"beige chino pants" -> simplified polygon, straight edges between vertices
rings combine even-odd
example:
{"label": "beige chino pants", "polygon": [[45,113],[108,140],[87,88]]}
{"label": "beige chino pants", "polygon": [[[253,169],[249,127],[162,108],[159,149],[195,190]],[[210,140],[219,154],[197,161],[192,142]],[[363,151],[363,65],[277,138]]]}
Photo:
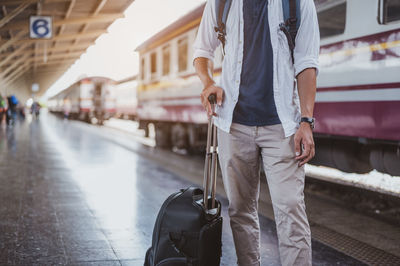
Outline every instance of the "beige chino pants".
{"label": "beige chino pants", "polygon": [[230,223],[233,234],[238,261],[238,265],[243,266],[260,265],[260,232],[258,214],[258,204],[260,180],[259,170],[260,166],[260,155],[263,162],[272,201],[279,243],[279,252],[282,265],[311,265],[311,234],[305,210],[304,196],[303,192],[305,175],[303,167],[298,167],[298,163],[295,159],[294,142],[294,136],[286,138],[281,124],[261,127],[248,126],[232,123],[230,134],[218,129],[219,158],[225,190],[229,201],[229,209]]}

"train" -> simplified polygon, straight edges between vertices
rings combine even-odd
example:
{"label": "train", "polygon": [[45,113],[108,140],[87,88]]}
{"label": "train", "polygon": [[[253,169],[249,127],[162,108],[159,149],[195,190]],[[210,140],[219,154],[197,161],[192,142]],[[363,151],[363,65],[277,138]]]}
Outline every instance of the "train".
{"label": "train", "polygon": [[137,75],[134,75],[121,80],[117,82],[115,87],[116,107],[116,112],[115,116],[118,118],[133,120],[135,120],[137,115],[137,99],[136,95],[137,79]]}
{"label": "train", "polygon": [[48,105],[49,111],[55,113],[63,115],[69,118],[76,119],[92,123],[96,123],[102,125],[104,121],[114,116],[116,112],[116,97],[115,92],[116,82],[111,79],[103,77],[86,77],[76,82],[64,90],[55,95],[48,100]]}
{"label": "train", "polygon": [[[316,145],[316,155],[311,163],[333,167],[346,172],[367,173],[373,169],[393,175],[400,176],[400,2],[395,0],[314,0],[318,16],[321,37],[320,60],[320,69],[317,81],[317,93],[314,113],[316,120],[314,137]],[[154,125],[157,146],[168,148],[173,146],[190,150],[204,146],[206,133],[207,116],[200,102],[200,94],[203,88],[192,64],[193,46],[205,4],[198,7],[165,28],[140,45],[135,49],[139,54],[139,74],[137,78],[137,119],[141,128],[148,132],[149,125]],[[223,57],[220,48],[215,52],[214,75],[218,84]]]}

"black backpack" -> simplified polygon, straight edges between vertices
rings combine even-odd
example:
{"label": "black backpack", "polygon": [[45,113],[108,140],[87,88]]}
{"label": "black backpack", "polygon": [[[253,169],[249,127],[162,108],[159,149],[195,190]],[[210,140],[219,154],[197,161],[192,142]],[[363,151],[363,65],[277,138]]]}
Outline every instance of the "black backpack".
{"label": "black backpack", "polygon": [[144,266],[187,266],[191,265],[196,266],[218,266],[220,262],[221,252],[222,217],[220,217],[221,205],[217,199],[216,204],[215,212],[211,214],[203,209],[203,190],[199,188],[189,187],[173,194],[168,197],[163,204],[158,214],[153,232],[152,245],[147,251]]}
{"label": "black backpack", "polygon": [[[299,28],[301,19],[300,12],[300,0],[282,0],[282,4],[283,12],[284,22],[279,25],[281,30],[283,31],[286,36],[291,54],[292,61],[294,64],[294,58],[293,53],[295,46],[295,39]],[[224,50],[225,43],[226,29],[226,23],[232,1],[233,0],[215,0],[217,26],[213,27],[218,34],[218,38],[222,44]]]}
{"label": "black backpack", "polygon": [[[214,118],[209,118],[208,127],[203,188],[190,187],[186,189],[182,189],[178,192],[174,193],[167,198],[163,204],[158,214],[153,232],[152,245],[146,252],[144,266],[219,266],[222,253],[222,229],[221,204],[216,198],[217,172],[217,159],[218,155],[217,142],[217,131],[213,122]],[[210,95],[209,100],[214,111],[216,103],[216,95]]]}

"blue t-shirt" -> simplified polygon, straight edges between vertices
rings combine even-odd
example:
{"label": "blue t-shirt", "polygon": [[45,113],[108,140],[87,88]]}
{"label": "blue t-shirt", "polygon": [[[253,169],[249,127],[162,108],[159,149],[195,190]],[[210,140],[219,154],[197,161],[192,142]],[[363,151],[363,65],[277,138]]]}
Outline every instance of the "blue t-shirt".
{"label": "blue t-shirt", "polygon": [[239,98],[234,110],[233,117],[233,122],[250,126],[259,126],[272,125],[281,123],[278,116],[274,100],[273,89],[273,56],[268,19],[268,0],[243,0],[243,6],[244,28],[244,46],[240,87],[239,88]]}

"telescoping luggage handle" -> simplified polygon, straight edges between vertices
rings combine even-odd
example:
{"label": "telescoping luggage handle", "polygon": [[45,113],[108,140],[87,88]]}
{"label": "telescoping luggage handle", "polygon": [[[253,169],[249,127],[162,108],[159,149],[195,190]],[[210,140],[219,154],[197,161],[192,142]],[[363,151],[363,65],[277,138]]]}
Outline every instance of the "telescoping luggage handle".
{"label": "telescoping luggage handle", "polygon": [[[218,154],[217,145],[217,129],[214,123],[214,117],[213,115],[208,118],[208,123],[207,142],[206,147],[205,166],[204,171],[203,190],[204,190],[203,199],[204,207],[207,213],[208,212],[216,208],[215,204],[215,200],[217,177],[217,158]],[[212,113],[216,112],[215,111],[216,99],[216,94],[211,94],[208,98],[211,105]],[[211,209],[209,209],[209,200],[208,200],[210,189],[211,185]]]}

